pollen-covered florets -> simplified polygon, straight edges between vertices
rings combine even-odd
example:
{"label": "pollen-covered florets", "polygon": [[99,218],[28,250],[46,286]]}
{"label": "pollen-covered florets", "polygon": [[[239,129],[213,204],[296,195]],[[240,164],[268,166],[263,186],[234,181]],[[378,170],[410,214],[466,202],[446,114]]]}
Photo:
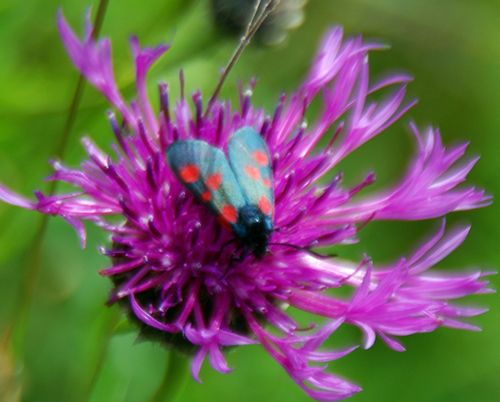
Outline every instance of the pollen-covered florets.
{"label": "pollen-covered florets", "polygon": [[[272,115],[251,104],[251,91],[241,92],[239,108],[219,99],[204,107],[201,93],[170,103],[167,85],[160,84],[157,112],[147,98],[145,83],[148,69],[169,47],[141,48],[136,38],[131,41],[136,70],[137,99],[129,104],[123,99],[114,80],[108,39],[93,41],[89,22],[82,40],[76,37],[61,15],[58,20],[63,43],[77,69],[108,99],[116,111],[108,115],[116,141],[113,157],[103,152],[88,138],[82,139],[89,158],[76,170],[55,162],[52,179],[69,183],[78,189],[76,193],[48,196],[38,193],[34,203],[2,187],[0,198],[12,204],[65,218],[75,227],[84,243],[85,233],[81,220],[90,220],[110,233],[111,244],[102,250],[113,263],[100,273],[111,278],[114,285],[109,302],[121,302],[147,333],[194,352],[192,372],[196,379],[205,356],[220,373],[230,371],[222,352],[225,347],[259,342],[311,397],[318,400],[339,400],[361,389],[313,364],[335,360],[354,350],[322,351],[321,346],[342,323],[358,326],[364,333],[363,347],[369,348],[378,336],[396,351],[404,348],[394,337],[432,331],[440,326],[474,329],[459,318],[476,315],[483,310],[453,306],[449,300],[489,291],[483,273],[430,274],[426,272],[463,242],[469,227],[459,227],[445,234],[444,220],[440,230],[412,254],[386,267],[376,267],[368,257],[356,264],[337,258],[319,258],[309,248],[354,243],[359,227],[377,220],[416,220],[442,217],[449,212],[477,208],[490,203],[483,191],[470,187],[459,187],[477,159],[461,161],[467,146],[443,147],[439,132],[431,127],[421,133],[413,124],[411,128],[418,151],[401,181],[391,189],[365,197],[354,197],[375,180],[371,173],[353,187],[344,187],[340,172],[327,184],[319,184],[325,174],[336,170],[339,162],[400,118],[414,103],[405,101],[405,90],[409,77],[397,74],[372,85],[369,81],[367,54],[381,46],[363,42],[360,37],[344,39],[341,28],[333,28],[326,34],[304,84],[290,97],[282,96]],[[245,125],[259,131],[270,149],[274,182],[275,209],[272,242],[262,260],[249,255],[240,260],[234,258],[238,245],[231,241],[235,236],[177,180],[164,157],[168,148],[175,140],[200,139],[224,151],[230,135]],[[323,318],[306,332],[286,312],[286,304]],[[303,117],[312,101],[321,95],[324,107],[315,121],[307,127]],[[349,299],[336,298],[328,289],[350,286],[356,290]],[[392,89],[382,102],[369,101],[371,94],[385,88]],[[320,152],[316,151],[320,139],[329,142]]]}

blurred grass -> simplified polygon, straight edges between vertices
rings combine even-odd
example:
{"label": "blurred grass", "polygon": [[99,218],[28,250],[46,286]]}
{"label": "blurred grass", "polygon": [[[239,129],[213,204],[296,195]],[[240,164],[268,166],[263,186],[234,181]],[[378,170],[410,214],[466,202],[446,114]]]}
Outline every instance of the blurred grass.
{"label": "blurred grass", "polygon": [[[471,181],[488,189],[495,196],[499,191],[500,160],[497,155],[500,144],[500,6],[496,0],[443,0],[439,2],[428,0],[309,0],[305,24],[291,34],[286,45],[278,48],[249,48],[223,90],[223,95],[234,99],[236,82],[256,76],[260,79],[253,100],[271,110],[280,92],[294,90],[307,70],[310,58],[322,33],[332,24],[343,24],[348,33],[358,33],[391,44],[391,50],[370,56],[373,77],[397,70],[409,71],[416,78],[409,91],[421,101],[408,115],[420,125],[434,123],[440,126],[447,143],[470,138],[472,151],[483,156],[471,175]],[[29,319],[24,366],[0,359],[0,376],[13,378],[12,400],[16,400],[18,379],[23,379],[23,401],[44,402],[93,401],[145,401],[161,383],[168,355],[159,345],[137,342],[133,332],[114,336],[107,350],[101,345],[119,312],[104,306],[109,286],[96,272],[108,262],[95,252],[98,245],[107,242],[103,234],[90,227],[88,249],[80,250],[76,236],[64,222],[55,219],[50,222],[43,249],[40,274]],[[2,0],[0,10],[0,181],[27,195],[36,188],[47,189],[42,179],[50,172],[47,163],[57,143],[77,77],[60,44],[55,27],[55,12],[60,5],[73,26],[81,27],[84,10],[91,3],[81,0],[64,1]],[[333,370],[359,383],[365,390],[352,401],[465,402],[494,402],[500,400],[500,331],[498,295],[475,297],[471,302],[491,307],[491,312],[474,320],[484,328],[481,334],[446,330],[404,339],[408,351],[400,355],[378,344],[370,351],[358,351],[331,366]],[[113,41],[115,65],[120,86],[131,95],[133,73],[127,46],[128,34],[135,33],[145,45],[167,40],[174,45],[163,61],[156,66],[150,80],[152,94],[159,79],[169,81],[174,95],[177,88],[176,78],[179,68],[184,68],[188,92],[200,88],[206,95],[213,89],[220,66],[224,65],[236,41],[219,37],[213,30],[207,1],[153,0],[146,3],[111,0],[103,30]],[[229,360],[235,371],[226,377],[207,369],[202,370],[203,385],[197,385],[190,379],[180,401],[307,401],[303,393],[259,347],[251,346],[230,352]],[[4,329],[16,307],[14,303],[39,215],[0,204],[0,331]],[[400,176],[413,147],[402,122],[342,164],[349,180],[357,179],[367,170],[375,169],[381,185],[393,182]],[[445,260],[441,267],[499,267],[498,251],[500,216],[497,205],[483,210],[452,215],[450,222],[471,222],[474,228],[463,247]],[[365,250],[378,262],[390,261],[412,249],[412,245],[436,225],[432,222],[404,224],[391,222],[371,224],[363,231],[361,244],[341,250],[341,255],[358,259]],[[65,162],[76,166],[83,156],[78,137],[88,134],[106,149],[112,136],[105,120],[106,102],[91,88],[85,92]],[[344,344],[360,335],[347,329],[334,338],[334,344]],[[107,355],[95,386],[89,388],[100,355]]]}

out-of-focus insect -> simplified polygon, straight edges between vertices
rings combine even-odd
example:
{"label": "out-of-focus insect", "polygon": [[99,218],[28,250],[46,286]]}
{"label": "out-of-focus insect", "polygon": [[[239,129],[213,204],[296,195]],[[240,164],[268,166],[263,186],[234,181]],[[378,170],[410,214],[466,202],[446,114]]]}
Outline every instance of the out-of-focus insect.
{"label": "out-of-focus insect", "polygon": [[231,228],[238,241],[257,258],[262,258],[265,254],[273,227],[274,198],[273,189],[273,179],[270,162],[270,155],[266,143],[257,131],[249,126],[238,129],[231,137],[228,144],[228,159],[221,149],[214,147],[203,141],[197,140],[182,140],[174,142],[167,150],[167,159],[174,173],[184,186],[200,201],[208,206],[218,217],[222,224]]}
{"label": "out-of-focus insect", "polygon": [[[275,9],[266,19],[257,33],[258,40],[266,44],[277,44],[284,41],[289,30],[297,27],[301,25],[304,19],[304,11],[307,0],[272,0],[276,5]],[[258,0],[211,0],[212,4],[212,9],[216,25],[220,29],[224,31],[239,34],[243,31],[246,26],[248,21],[248,17]],[[261,9],[264,6],[260,4]]]}

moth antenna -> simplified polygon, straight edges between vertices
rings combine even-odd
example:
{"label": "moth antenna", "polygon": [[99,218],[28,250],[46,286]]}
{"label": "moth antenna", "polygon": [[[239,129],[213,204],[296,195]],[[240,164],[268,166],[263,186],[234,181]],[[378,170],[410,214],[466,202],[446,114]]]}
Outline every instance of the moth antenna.
{"label": "moth antenna", "polygon": [[318,258],[322,259],[326,259],[334,257],[337,257],[338,255],[334,253],[332,254],[322,254],[312,250],[309,248],[287,243],[267,243],[270,245],[284,246],[292,248],[299,251],[304,251]]}
{"label": "moth antenna", "polygon": [[228,62],[224,68],[221,76],[215,88],[213,93],[208,102],[204,117],[206,117],[210,111],[212,105],[218,96],[227,77],[232,69],[235,65],[244,50],[250,42],[252,38],[265,20],[273,12],[280,2],[282,0],[267,0],[260,13],[258,12],[261,8],[262,0],[257,0],[251,17],[247,25],[244,33],[240,40],[240,42],[236,48]]}

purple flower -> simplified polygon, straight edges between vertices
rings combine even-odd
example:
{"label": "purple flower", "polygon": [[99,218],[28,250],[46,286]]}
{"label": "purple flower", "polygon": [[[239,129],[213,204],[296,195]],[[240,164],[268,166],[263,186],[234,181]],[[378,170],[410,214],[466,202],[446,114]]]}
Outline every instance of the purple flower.
{"label": "purple flower", "polygon": [[[114,281],[109,303],[120,302],[146,333],[193,352],[192,375],[198,380],[200,368],[206,357],[215,370],[225,373],[230,371],[223,353],[228,346],[260,343],[311,398],[323,401],[341,400],[361,390],[358,386],[326,371],[325,363],[339,358],[354,350],[326,351],[321,346],[343,323],[358,326],[364,335],[363,348],[369,348],[377,337],[397,351],[405,350],[396,337],[432,331],[441,326],[473,330],[478,329],[461,319],[483,313],[483,309],[459,307],[451,301],[469,295],[491,292],[483,272],[451,273],[427,272],[463,242],[470,228],[460,226],[446,233],[444,219],[439,231],[408,256],[386,266],[375,266],[368,257],[356,264],[337,258],[319,258],[307,248],[356,243],[358,229],[373,220],[418,220],[442,217],[450,212],[485,207],[491,200],[483,191],[469,186],[460,186],[478,158],[463,158],[467,145],[445,148],[437,129],[410,127],[418,147],[404,177],[393,188],[364,197],[357,195],[375,180],[371,173],[353,187],[343,186],[340,172],[326,185],[320,179],[328,172],[338,172],[337,163],[398,120],[415,102],[404,102],[408,76],[396,75],[374,84],[369,83],[367,53],[381,46],[363,42],[360,37],[344,39],[340,27],[327,32],[304,83],[289,97],[281,96],[273,115],[251,105],[251,90],[241,93],[239,108],[219,98],[205,109],[200,92],[171,104],[166,83],[159,86],[159,112],[149,103],[145,85],[148,69],[169,47],[141,48],[136,38],[131,41],[136,70],[137,100],[127,104],[114,81],[109,40],[93,41],[88,21],[83,39],[77,38],[60,14],[58,23],[64,45],[75,66],[109,101],[116,110],[108,115],[116,140],[112,157],[99,149],[89,138],[82,139],[89,158],[78,168],[70,168],[53,161],[54,173],[49,179],[73,184],[76,192],[54,195],[37,194],[34,202],[0,186],[0,200],[46,214],[61,216],[75,227],[84,245],[85,232],[82,220],[89,220],[111,234],[111,245],[101,250],[113,263],[100,273]],[[274,231],[268,252],[261,260],[249,255],[242,261],[235,261],[236,244],[229,242],[234,235],[220,225],[207,208],[195,200],[175,178],[165,159],[166,148],[177,139],[198,138],[223,149],[230,135],[241,126],[251,126],[262,134],[273,157],[275,204]],[[305,331],[287,312],[287,305],[317,315],[319,320]],[[303,115],[318,96],[324,107],[315,121],[308,128]],[[355,289],[350,298],[336,297],[334,289],[347,286]],[[381,101],[370,100],[371,94],[384,88],[392,91]],[[326,140],[328,145],[317,152],[319,140]],[[299,247],[295,250],[274,243],[288,243]]]}

